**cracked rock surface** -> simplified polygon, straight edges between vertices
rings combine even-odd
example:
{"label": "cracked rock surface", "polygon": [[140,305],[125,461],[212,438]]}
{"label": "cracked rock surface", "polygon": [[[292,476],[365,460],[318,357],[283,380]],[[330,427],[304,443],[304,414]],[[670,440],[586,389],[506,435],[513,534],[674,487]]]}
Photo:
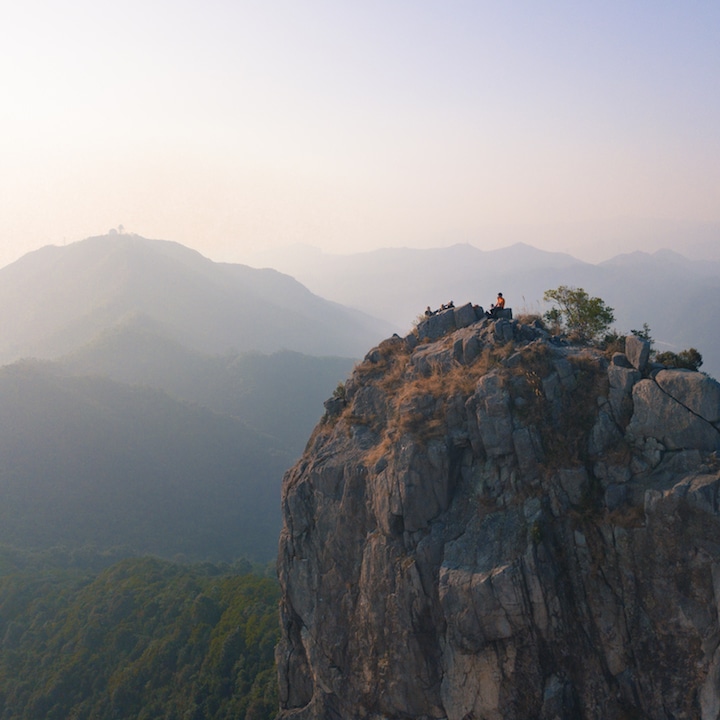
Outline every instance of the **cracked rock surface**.
{"label": "cracked rock surface", "polygon": [[385,340],[359,364],[311,438],[302,459],[284,476],[282,497],[284,521],[279,550],[282,639],[277,651],[283,720],[439,720],[714,719],[720,717],[720,463],[720,385],[702,373],[658,369],[647,363],[647,350],[630,340],[631,359],[551,342],[541,327],[510,320],[495,323],[456,309],[433,321],[431,334]]}

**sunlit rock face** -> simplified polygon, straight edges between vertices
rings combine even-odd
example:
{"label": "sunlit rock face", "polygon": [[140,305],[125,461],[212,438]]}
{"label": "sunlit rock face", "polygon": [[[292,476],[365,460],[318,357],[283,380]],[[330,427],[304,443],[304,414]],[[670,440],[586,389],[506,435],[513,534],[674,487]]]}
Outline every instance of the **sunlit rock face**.
{"label": "sunlit rock face", "polygon": [[435,320],[446,332],[388,339],[368,354],[333,402],[309,442],[303,458],[285,475],[282,496],[284,520],[279,556],[282,640],[277,652],[281,698],[280,718],[457,720],[683,718],[713,719],[720,716],[720,515],[719,511],[720,385],[703,374],[661,369],[648,362],[646,350],[631,340],[632,358],[552,342],[539,324],[520,320],[487,320],[478,313],[473,321]]}

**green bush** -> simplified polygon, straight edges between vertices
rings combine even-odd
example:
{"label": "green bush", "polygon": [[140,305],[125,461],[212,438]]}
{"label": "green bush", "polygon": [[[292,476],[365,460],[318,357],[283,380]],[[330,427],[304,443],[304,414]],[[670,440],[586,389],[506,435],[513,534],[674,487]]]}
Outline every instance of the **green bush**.
{"label": "green bush", "polygon": [[656,355],[655,360],[659,363],[671,368],[686,369],[696,371],[702,366],[703,362],[701,354],[694,348],[690,348],[681,351],[680,353],[675,353],[668,351]]}
{"label": "green bush", "polygon": [[544,314],[545,320],[559,331],[566,331],[575,341],[588,343],[595,341],[606,332],[615,319],[613,307],[608,307],[600,297],[590,297],[584,289],[561,285],[555,289],[545,291],[543,298],[547,302],[552,302],[555,306]]}

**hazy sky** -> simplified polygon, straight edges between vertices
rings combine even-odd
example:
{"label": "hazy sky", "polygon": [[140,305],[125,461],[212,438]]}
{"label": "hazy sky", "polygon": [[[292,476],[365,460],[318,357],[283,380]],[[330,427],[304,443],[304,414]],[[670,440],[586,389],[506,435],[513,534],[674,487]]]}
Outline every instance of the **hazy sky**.
{"label": "hazy sky", "polygon": [[583,242],[602,240],[602,227],[650,225],[720,227],[720,3],[715,0],[512,1],[454,0],[190,0],[25,0],[3,3],[0,12],[0,266],[41,245],[76,241],[123,224],[127,231],[189,244],[215,260],[243,261],[247,254],[300,242],[341,253],[397,245],[425,247],[468,242],[493,248],[518,231],[545,248],[583,251]]}

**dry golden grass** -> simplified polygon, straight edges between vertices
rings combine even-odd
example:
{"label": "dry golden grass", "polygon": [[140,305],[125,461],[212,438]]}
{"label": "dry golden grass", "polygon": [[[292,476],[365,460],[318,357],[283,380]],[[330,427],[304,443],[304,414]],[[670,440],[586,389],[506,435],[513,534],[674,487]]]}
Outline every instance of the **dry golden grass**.
{"label": "dry golden grass", "polygon": [[364,461],[365,465],[369,470],[373,470],[379,461],[383,458],[388,458],[392,453],[393,442],[389,435],[385,434],[377,445],[370,449],[365,454]]}
{"label": "dry golden grass", "polygon": [[[536,427],[545,453],[544,464],[548,472],[574,461],[581,463],[586,461],[588,435],[597,417],[596,396],[607,393],[607,374],[601,370],[596,355],[589,353],[567,357],[575,370],[576,385],[571,391],[560,384],[557,398],[552,402],[545,397],[543,381],[555,371],[553,350],[544,343],[534,343],[518,348],[512,341],[502,346],[487,347],[470,365],[453,364],[449,369],[438,365],[425,374],[418,373],[409,362],[410,354],[396,344],[383,348],[378,363],[365,362],[360,369],[362,382],[373,383],[385,393],[388,403],[387,424],[384,419],[371,426],[379,437],[378,443],[365,454],[366,464],[372,469],[381,458],[391,459],[403,437],[408,435],[423,445],[448,433],[447,412],[457,397],[463,402],[473,394],[479,380],[492,369],[499,368],[507,379],[514,399],[521,397],[526,402],[516,410],[527,425]],[[519,350],[522,360],[505,365],[505,361]],[[354,421],[348,407],[346,418],[350,423]]]}
{"label": "dry golden grass", "polygon": [[306,444],[303,452],[306,453],[310,452],[325,439],[330,436],[332,429],[337,421],[337,417],[335,417],[330,419],[324,418],[315,426]]}
{"label": "dry golden grass", "polygon": [[377,384],[380,389],[387,393],[392,393],[394,389],[401,385],[408,371],[409,359],[409,354],[403,354],[395,357],[393,362],[389,363],[386,371],[379,379]]}
{"label": "dry golden grass", "polygon": [[532,372],[541,377],[546,377],[554,371],[552,350],[544,343],[535,342],[527,345],[519,349],[522,357],[522,362],[515,366],[512,370],[516,373]]}
{"label": "dry golden grass", "polygon": [[472,395],[479,379],[491,369],[498,366],[512,351],[512,347],[504,346],[497,350],[486,349],[468,366],[456,364],[448,370],[438,366],[434,367],[428,375],[415,374],[406,359],[390,367],[386,375],[377,379],[377,384],[390,398],[389,423],[381,432],[380,442],[366,453],[366,465],[372,469],[382,457],[387,458],[392,455],[398,441],[405,435],[411,435],[415,440],[424,444],[431,440],[444,437],[447,432],[447,407],[450,400],[456,397],[467,398]]}
{"label": "dry golden grass", "polygon": [[545,344],[532,344],[521,349],[522,357],[522,362],[515,365],[509,370],[509,375],[522,381],[513,383],[514,397],[520,397],[525,401],[525,405],[515,410],[526,423],[538,425],[546,422],[549,410],[544,393],[543,382],[554,370],[552,362],[552,353]]}
{"label": "dry golden grass", "polygon": [[398,338],[391,338],[381,342],[377,349],[377,361],[364,360],[355,366],[353,373],[355,377],[365,382],[385,376],[396,365],[406,365],[410,355],[410,352],[402,339]]}
{"label": "dry golden grass", "polygon": [[519,324],[530,325],[537,321],[544,322],[540,313],[526,312],[521,310],[514,318]]}

